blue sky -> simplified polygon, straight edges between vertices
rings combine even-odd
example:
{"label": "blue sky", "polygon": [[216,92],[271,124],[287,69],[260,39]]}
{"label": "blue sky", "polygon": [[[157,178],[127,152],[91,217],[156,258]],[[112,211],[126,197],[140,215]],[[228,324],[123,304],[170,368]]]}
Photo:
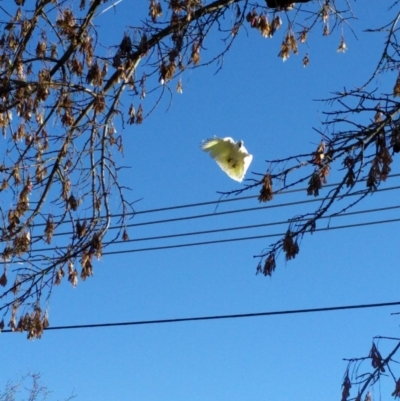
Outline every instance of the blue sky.
{"label": "blue sky", "polygon": [[[0,369],[0,387],[28,371],[42,372],[43,381],[54,391],[54,399],[63,399],[73,392],[82,400],[126,399],[130,400],[217,401],[340,399],[342,378],[347,364],[341,359],[367,355],[374,335],[398,336],[398,317],[389,315],[399,308],[386,308],[226,320],[112,328],[48,331],[41,340],[27,341],[24,334],[2,334],[2,365]],[[215,135],[242,139],[254,158],[247,177],[253,172],[264,173],[268,167],[265,160],[313,151],[321,139],[311,127],[320,129],[329,105],[312,100],[328,97],[331,92],[362,84],[373,70],[380,56],[383,36],[361,32],[389,20],[392,12],[378,14],[371,4],[356,2],[355,12],[359,19],[352,22],[358,41],[345,26],[344,31],[348,52],[338,55],[339,32],[328,38],[311,35],[307,46],[284,63],[277,57],[281,39],[265,39],[251,29],[238,36],[219,73],[216,66],[188,71],[182,76],[183,95],[173,94],[171,107],[166,97],[143,125],[126,126],[123,132],[125,153],[123,163],[132,168],[121,171],[121,178],[131,189],[128,197],[141,200],[134,205],[136,211],[218,200],[217,191],[232,191],[241,185],[229,179],[199,147],[200,141]],[[255,275],[256,261],[253,257],[274,240],[262,239],[164,250],[115,254],[105,257],[94,265],[95,276],[73,289],[66,281],[54,291],[50,306],[50,322],[52,326],[259,312],[353,304],[398,301],[398,262],[399,250],[398,223],[320,232],[303,238],[299,255],[287,264],[281,256],[272,279]],[[128,231],[131,239],[170,234],[281,221],[309,210],[314,204],[272,208],[185,221],[133,227]],[[115,9],[98,17],[98,30],[112,42],[120,42],[121,32],[115,27],[136,24],[147,12],[147,4],[124,0]],[[285,232],[287,224],[245,231],[163,241],[140,241],[108,248],[113,251]],[[214,212],[215,204],[195,208],[136,215],[131,224]],[[396,205],[395,191],[370,195],[357,209],[364,209]],[[217,212],[259,207],[256,191],[244,193],[255,198],[220,204]],[[336,219],[330,225],[396,218],[396,211]],[[311,199],[304,192],[277,196],[270,205]],[[397,77],[395,72],[373,82],[390,91]],[[371,389],[377,399],[380,390],[386,396],[394,389],[383,386]],[[399,178],[390,178],[381,188],[399,185]],[[301,59],[308,51],[311,65],[303,69]],[[337,165],[328,180],[332,184],[339,175]]]}

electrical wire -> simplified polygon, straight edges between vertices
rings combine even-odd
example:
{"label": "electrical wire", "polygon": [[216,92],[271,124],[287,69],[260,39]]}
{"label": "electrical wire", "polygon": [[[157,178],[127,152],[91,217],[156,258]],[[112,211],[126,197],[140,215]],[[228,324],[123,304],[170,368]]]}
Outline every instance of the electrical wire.
{"label": "electrical wire", "polygon": [[[105,246],[140,242],[145,241],[163,240],[168,239],[208,234],[212,234],[244,230],[274,226],[291,224],[287,219],[274,222],[250,225],[215,229],[180,233],[148,237],[142,237],[125,240],[118,240],[110,242],[105,242],[103,245]],[[380,208],[368,209],[357,211],[348,212],[341,214],[336,214],[321,217],[319,220],[325,220],[327,219],[332,220],[336,218],[341,218],[356,215],[373,213],[391,210],[399,209],[400,205],[394,205]],[[32,253],[64,249],[67,247],[60,247],[56,248],[41,248],[32,250]],[[307,218],[295,220],[296,223],[308,221]]]}
{"label": "electrical wire", "polygon": [[[174,222],[198,219],[241,213],[269,209],[280,208],[311,203],[320,202],[323,200],[329,200],[333,197],[327,197],[323,199],[309,199],[301,201],[290,202],[277,204],[270,204],[263,206],[256,206],[249,208],[229,210],[229,211],[218,212],[202,214],[166,219],[147,221],[139,223],[134,223],[122,226],[113,226],[109,228],[109,232],[116,229],[129,228],[158,224],[162,224]],[[376,190],[375,193],[396,190],[400,189],[400,186],[393,186],[395,187],[384,188]],[[69,235],[73,235],[72,230],[67,232],[54,233],[53,237]],[[343,195],[342,198],[347,197],[356,196],[360,193],[352,193]],[[31,239],[43,237],[40,235],[36,235]]]}
{"label": "electrical wire", "polygon": [[[109,251],[103,252],[103,255],[109,255],[121,253],[129,253],[158,250],[197,246],[203,245],[250,240],[266,238],[271,238],[284,235],[286,233],[273,233],[261,235],[199,242],[162,246],[123,250],[119,251]],[[173,234],[161,236],[140,238],[124,241],[116,241],[104,242],[103,246],[115,245],[125,243],[154,240],[174,238],[239,230],[256,228],[284,224],[290,224],[290,220],[259,224],[250,226],[234,227],[212,230],[183,233]],[[276,205],[270,205],[263,207],[248,208],[209,214],[183,217],[173,219],[153,221],[135,224],[133,226],[152,224],[203,217],[203,218],[217,215],[235,213],[247,211],[252,211],[265,208],[278,207],[320,201],[322,199],[312,199],[298,202],[293,202]],[[324,231],[336,229],[341,229],[371,225],[389,223],[398,221],[398,219],[392,219],[388,220],[383,220],[354,224],[316,229],[315,231]],[[392,206],[384,208],[379,208],[354,212],[350,212],[337,215],[324,216],[320,219],[330,219],[364,213],[368,213],[399,208],[399,206]],[[59,251],[66,247],[58,247],[54,248],[32,249],[32,253],[55,251]],[[376,192],[382,192],[400,189],[400,185],[395,187],[383,188],[377,190]],[[50,259],[42,256],[37,259],[32,257],[31,262],[41,262]],[[341,197],[350,196],[358,195],[352,193],[343,195]]]}
{"label": "electrical wire", "polygon": [[[129,213],[112,214],[116,218],[126,216],[124,217],[134,216],[142,214],[149,214],[168,211],[175,210],[205,206],[213,205],[217,205],[222,203],[233,202],[258,198],[258,195],[251,195],[244,197],[238,197],[226,199],[221,199],[213,201],[202,202],[178,205],[167,207],[143,210],[141,211],[127,212]],[[307,190],[306,186],[302,188],[289,190],[279,191],[274,192],[274,196],[277,195],[286,195],[291,193],[302,192]],[[341,183],[335,183],[331,184],[327,184],[323,186],[323,189],[337,186]],[[390,179],[400,177],[400,174],[393,174],[387,178],[386,182]],[[387,189],[383,188],[378,188],[374,193],[382,191]],[[46,223],[37,223],[37,227],[46,225]],[[64,220],[64,223],[71,223],[71,220]],[[270,205],[270,207],[277,207],[280,205]],[[392,187],[388,189],[397,189],[399,187]],[[358,182],[363,182],[367,180],[365,179],[361,180]],[[319,201],[318,200],[308,200],[308,202],[315,201]],[[100,216],[99,219],[107,217],[105,216]]]}
{"label": "electrical wire", "polygon": [[[210,217],[233,214],[241,213],[245,212],[262,210],[269,209],[281,208],[290,206],[301,205],[311,203],[320,202],[324,200],[331,200],[333,197],[327,197],[322,199],[306,199],[308,200],[290,202],[278,204],[271,204],[267,205],[248,208],[238,209],[220,212],[203,214],[181,217],[159,220],[150,221],[139,223],[135,223],[127,225],[128,228],[148,225],[159,224],[196,219]],[[384,188],[374,191],[377,192],[382,192],[400,189],[400,186],[393,186],[395,187]],[[359,193],[350,193],[341,196],[341,198],[350,197],[360,195]]]}
{"label": "electrical wire", "polygon": [[[135,215],[152,213],[161,212],[179,209],[197,207],[202,206],[213,205],[217,205],[221,203],[231,202],[258,198],[258,195],[250,195],[252,196],[230,198],[228,199],[221,199],[213,201],[204,202],[188,204],[179,205],[161,208],[144,210],[142,211],[133,212],[132,214]],[[303,192],[308,189],[304,187],[304,188],[288,190],[274,192],[274,195],[284,195],[299,192]],[[322,188],[326,188],[335,187],[341,183],[325,184]],[[400,177],[400,174],[393,174],[386,179]],[[364,180],[359,180],[359,182],[363,182],[368,179],[362,179]],[[114,216],[118,217],[122,217],[122,214]],[[381,191],[379,189],[374,192]]]}
{"label": "electrical wire", "polygon": [[[102,253],[102,255],[107,255],[129,253],[134,253],[138,252],[171,249],[213,244],[233,242],[276,237],[285,235],[285,231],[281,233],[268,234],[262,235],[236,238],[216,240],[182,244],[171,245],[154,247],[142,248],[125,250],[113,251],[107,251]],[[358,227],[363,227],[373,225],[400,222],[400,218],[395,219],[381,220],[376,221],[360,223],[351,224],[339,226],[321,228],[317,228],[312,231],[317,232],[334,230],[351,228]]]}
{"label": "electrical wire", "polygon": [[[285,235],[285,231],[281,233],[277,233],[254,236],[246,237],[242,237],[209,241],[181,244],[162,246],[143,248],[102,252],[102,256],[142,252],[151,251],[172,249],[216,244],[234,242],[277,237],[281,237]],[[400,218],[394,219],[382,220],[338,226],[321,228],[316,228],[313,232],[327,231],[336,230],[382,224],[400,222]],[[29,259],[30,263],[48,262],[52,257],[43,257],[33,258],[35,257]],[[21,262],[17,259],[11,263],[27,263],[23,259]],[[113,245],[113,242],[109,242],[107,246]],[[7,264],[11,262],[8,261],[0,263]],[[63,248],[56,248],[59,250]]]}
{"label": "electrical wire", "polygon": [[[304,309],[300,309],[276,311],[238,314],[205,316],[182,318],[161,319],[153,320],[131,321],[126,322],[104,323],[74,325],[54,326],[45,328],[46,331],[55,330],[80,329],[89,328],[98,328],[113,327],[147,325],[185,322],[200,321],[219,320],[270,316],[283,315],[304,314],[308,313],[325,312],[346,310],[359,309],[394,306],[400,305],[400,301],[390,302],[367,304],[350,305],[327,307]],[[10,333],[14,331],[7,329],[0,332],[4,333]]]}
{"label": "electrical wire", "polygon": [[[274,222],[250,225],[243,226],[239,226],[224,228],[209,230],[198,231],[164,235],[160,236],[146,237],[141,237],[127,240],[115,241],[109,243],[113,245],[133,242],[137,242],[155,240],[161,240],[182,237],[209,234],[221,233],[225,232],[236,231],[273,226],[281,225],[285,224],[286,225],[291,223],[291,221],[286,219]],[[367,209],[359,211],[348,212],[341,214],[334,214],[320,217],[319,220],[322,220],[346,217],[354,215],[366,214],[385,211],[399,209],[400,205],[395,205],[381,208]],[[306,217],[301,219],[296,219],[295,223],[305,222],[309,220]]]}

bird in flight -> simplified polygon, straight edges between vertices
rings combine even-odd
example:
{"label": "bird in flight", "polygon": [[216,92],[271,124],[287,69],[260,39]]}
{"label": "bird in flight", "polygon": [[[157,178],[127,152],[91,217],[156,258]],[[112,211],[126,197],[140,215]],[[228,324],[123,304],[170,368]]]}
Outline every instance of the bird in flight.
{"label": "bird in flight", "polygon": [[232,138],[228,137],[224,138],[219,138],[215,137],[202,142],[201,146],[202,150],[209,153],[212,158],[216,161],[219,166],[229,177],[241,183],[252,160],[253,156],[245,149],[243,140],[235,142]]}

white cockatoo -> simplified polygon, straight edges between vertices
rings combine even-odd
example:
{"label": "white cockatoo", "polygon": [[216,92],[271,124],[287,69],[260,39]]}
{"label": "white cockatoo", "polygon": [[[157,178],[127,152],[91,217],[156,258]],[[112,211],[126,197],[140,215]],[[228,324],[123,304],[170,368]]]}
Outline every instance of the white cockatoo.
{"label": "white cockatoo", "polygon": [[232,138],[228,137],[224,138],[219,138],[215,137],[202,142],[201,146],[202,150],[208,152],[226,174],[235,181],[242,182],[248,168],[251,163],[253,156],[247,152],[243,141],[239,141],[235,142]]}

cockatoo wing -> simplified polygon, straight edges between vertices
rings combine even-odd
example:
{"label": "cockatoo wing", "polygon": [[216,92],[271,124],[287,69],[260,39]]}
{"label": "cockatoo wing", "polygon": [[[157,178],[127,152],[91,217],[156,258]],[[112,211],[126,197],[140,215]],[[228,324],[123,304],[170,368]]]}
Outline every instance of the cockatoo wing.
{"label": "cockatoo wing", "polygon": [[214,158],[218,156],[219,155],[223,155],[223,154],[227,155],[231,152],[235,145],[235,143],[233,139],[229,137],[225,138],[219,138],[215,137],[207,140],[202,143],[202,149],[209,152],[211,157]]}
{"label": "cockatoo wing", "polygon": [[231,178],[241,183],[252,160],[253,156],[249,154],[242,144],[238,144],[231,137],[223,138],[219,138],[215,137],[204,142],[202,145],[202,150],[209,152],[210,156],[214,159],[223,171]]}

